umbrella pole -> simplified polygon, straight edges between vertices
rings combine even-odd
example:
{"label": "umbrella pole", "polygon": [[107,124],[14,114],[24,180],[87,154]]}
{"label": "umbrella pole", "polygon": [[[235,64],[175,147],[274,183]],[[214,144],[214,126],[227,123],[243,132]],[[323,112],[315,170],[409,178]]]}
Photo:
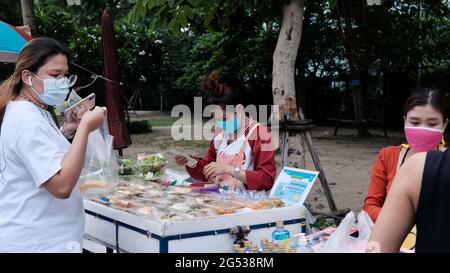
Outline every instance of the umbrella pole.
{"label": "umbrella pole", "polygon": [[121,149],[118,149],[119,156],[123,156],[123,149],[119,148]]}

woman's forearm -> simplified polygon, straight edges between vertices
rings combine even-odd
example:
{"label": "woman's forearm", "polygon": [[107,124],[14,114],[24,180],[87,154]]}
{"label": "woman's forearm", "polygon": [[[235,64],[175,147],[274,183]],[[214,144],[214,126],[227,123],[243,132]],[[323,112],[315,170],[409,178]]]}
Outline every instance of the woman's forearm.
{"label": "woman's forearm", "polygon": [[70,182],[74,185],[76,184],[83,168],[86,151],[88,137],[89,135],[89,131],[83,127],[78,129],[77,133],[75,135],[71,145],[68,151],[64,157],[61,164],[62,168],[61,173],[64,178],[65,179]]}
{"label": "woman's forearm", "polygon": [[61,170],[48,181],[44,183],[44,187],[53,195],[58,198],[64,199],[69,197],[78,180],[82,170],[86,151],[87,143],[89,132],[86,127],[80,126],[77,131],[74,138],[72,143],[68,151],[62,160],[61,165]]}

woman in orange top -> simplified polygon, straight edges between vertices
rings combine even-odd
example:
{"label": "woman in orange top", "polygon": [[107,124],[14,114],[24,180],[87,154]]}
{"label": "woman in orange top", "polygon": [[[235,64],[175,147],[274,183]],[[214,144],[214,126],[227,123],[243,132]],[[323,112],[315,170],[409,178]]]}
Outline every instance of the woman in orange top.
{"label": "woman in orange top", "polygon": [[372,173],[367,195],[364,202],[363,210],[367,212],[372,220],[375,222],[385,201],[387,194],[391,188],[392,182],[398,170],[406,160],[416,153],[428,151],[435,149],[444,150],[445,143],[443,139],[443,133],[448,123],[448,103],[445,95],[435,90],[423,88],[413,92],[408,98],[405,104],[404,110],[405,133],[408,144],[386,147],[381,150],[373,166]]}

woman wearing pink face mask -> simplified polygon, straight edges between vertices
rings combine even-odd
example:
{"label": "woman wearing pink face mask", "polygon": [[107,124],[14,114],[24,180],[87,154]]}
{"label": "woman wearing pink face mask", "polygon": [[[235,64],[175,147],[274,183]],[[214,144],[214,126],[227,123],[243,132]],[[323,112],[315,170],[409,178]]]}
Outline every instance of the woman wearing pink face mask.
{"label": "woman wearing pink face mask", "polygon": [[386,147],[381,150],[373,166],[370,184],[369,183],[368,194],[365,199],[363,208],[369,215],[374,222],[376,221],[390,189],[395,176],[400,167],[412,156],[417,153],[438,150],[445,150],[445,143],[443,138],[443,134],[448,122],[448,103],[445,95],[435,90],[422,88],[412,93],[408,98],[405,104],[404,110],[405,133],[408,144]]}

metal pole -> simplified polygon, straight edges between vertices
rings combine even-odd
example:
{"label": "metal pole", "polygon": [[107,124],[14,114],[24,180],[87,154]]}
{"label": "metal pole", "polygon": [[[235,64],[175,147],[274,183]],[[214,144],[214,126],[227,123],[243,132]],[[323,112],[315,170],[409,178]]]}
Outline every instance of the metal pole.
{"label": "metal pole", "polygon": [[162,89],[160,92],[160,112],[163,112],[163,98]]}
{"label": "metal pole", "polygon": [[[330,208],[331,212],[335,212],[338,211],[337,207],[336,205],[330,188],[321,164],[319,157],[315,150],[313,146],[311,137],[309,131],[304,131],[303,133],[309,150],[313,161],[317,171],[319,171],[319,178]],[[299,109],[300,119],[304,121],[305,117],[303,111],[300,107]]]}

